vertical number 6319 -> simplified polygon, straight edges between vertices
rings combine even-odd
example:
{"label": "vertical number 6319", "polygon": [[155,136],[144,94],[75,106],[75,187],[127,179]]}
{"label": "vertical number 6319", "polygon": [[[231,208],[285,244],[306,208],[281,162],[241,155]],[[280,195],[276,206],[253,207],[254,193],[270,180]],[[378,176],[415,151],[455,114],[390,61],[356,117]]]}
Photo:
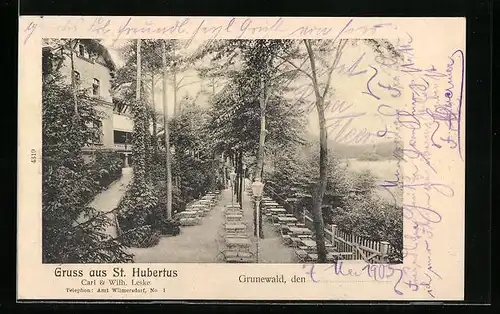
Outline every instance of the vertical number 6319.
{"label": "vertical number 6319", "polygon": [[37,156],[36,149],[31,149],[31,163],[36,163],[37,161]]}

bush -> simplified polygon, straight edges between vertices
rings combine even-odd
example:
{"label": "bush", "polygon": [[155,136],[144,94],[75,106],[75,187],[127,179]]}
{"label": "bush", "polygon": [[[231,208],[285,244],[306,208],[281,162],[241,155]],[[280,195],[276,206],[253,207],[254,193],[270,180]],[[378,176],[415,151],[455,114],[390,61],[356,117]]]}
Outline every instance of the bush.
{"label": "bush", "polygon": [[119,153],[112,151],[98,151],[94,153],[95,155],[95,160],[91,165],[91,169],[95,171],[96,175],[96,179],[99,183],[99,187],[106,188],[113,182],[121,177],[123,163],[121,155]]}
{"label": "bush", "polygon": [[179,234],[180,234],[180,223],[178,219],[167,219],[164,217],[157,218],[155,217],[154,221],[150,222],[152,223],[152,228],[157,231],[162,235],[168,235],[175,236]]}
{"label": "bush", "polygon": [[150,216],[153,215],[155,209],[158,205],[158,199],[155,195],[155,189],[150,185],[142,186],[142,189],[132,183],[118,207],[118,219],[121,231],[125,233],[135,230],[137,235],[133,237],[127,237],[123,239],[124,245],[135,247],[148,247],[158,244],[159,236],[150,224]]}
{"label": "bush", "polygon": [[345,232],[350,233],[376,241],[388,241],[391,246],[395,248],[397,252],[390,258],[394,260],[402,258],[403,238],[403,213],[402,208],[374,199],[365,199],[356,200],[350,203],[346,209],[336,208],[333,212],[333,223],[337,225],[339,229]]}

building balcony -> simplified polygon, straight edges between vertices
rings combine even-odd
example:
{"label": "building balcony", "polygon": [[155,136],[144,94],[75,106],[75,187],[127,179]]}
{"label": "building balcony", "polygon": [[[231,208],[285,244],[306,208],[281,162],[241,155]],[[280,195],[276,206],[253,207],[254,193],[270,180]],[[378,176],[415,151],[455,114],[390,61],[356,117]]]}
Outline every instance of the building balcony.
{"label": "building balcony", "polygon": [[101,150],[105,150],[110,148],[105,146],[101,143],[102,144],[96,143],[88,143],[81,149],[85,152],[96,151]]}
{"label": "building balcony", "polygon": [[114,143],[114,147],[116,151],[131,152],[132,150],[132,145],[130,144]]}

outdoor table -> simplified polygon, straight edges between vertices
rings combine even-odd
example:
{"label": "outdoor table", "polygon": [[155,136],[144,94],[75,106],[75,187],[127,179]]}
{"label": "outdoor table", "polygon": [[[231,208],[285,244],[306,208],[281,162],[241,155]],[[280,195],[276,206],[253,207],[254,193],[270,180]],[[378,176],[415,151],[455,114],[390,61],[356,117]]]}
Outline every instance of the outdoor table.
{"label": "outdoor table", "polygon": [[275,213],[286,213],[286,209],[282,208],[271,208],[266,211],[268,211],[274,214]]}
{"label": "outdoor table", "polygon": [[241,222],[243,217],[242,215],[238,214],[228,214],[230,215],[226,215],[226,221],[229,222]]}
{"label": "outdoor table", "polygon": [[205,204],[194,204],[192,205],[191,206],[191,207],[196,208],[205,208],[209,207]]}
{"label": "outdoor table", "polygon": [[306,227],[305,223],[298,223],[297,221],[296,226],[299,227]]}
{"label": "outdoor table", "polygon": [[224,237],[227,238],[249,238],[249,236],[245,233],[240,233],[238,234],[234,233],[230,234],[232,233],[228,234],[225,234]]}
{"label": "outdoor table", "polygon": [[226,210],[224,213],[227,215],[242,215],[243,213],[243,211],[241,210]]}
{"label": "outdoor table", "polygon": [[177,214],[180,216],[187,217],[194,217],[198,215],[198,211],[186,210]]}
{"label": "outdoor table", "polygon": [[199,209],[191,208],[186,208],[183,212],[191,214],[195,214],[200,215],[204,213],[204,211]]}
{"label": "outdoor table", "polygon": [[262,201],[271,201],[273,200],[269,197],[264,197],[263,196]]}
{"label": "outdoor table", "polygon": [[281,205],[276,202],[273,202],[265,201],[264,200],[263,205],[267,207],[267,206],[271,206],[276,207],[274,206],[279,206]]}
{"label": "outdoor table", "polygon": [[225,240],[227,246],[230,247],[235,247],[233,246],[242,247],[249,247],[251,246],[251,242],[249,238],[231,237],[227,237]]}
{"label": "outdoor table", "polygon": [[301,239],[301,241],[305,246],[310,247],[316,247],[316,242],[311,239]]}
{"label": "outdoor table", "polygon": [[292,233],[297,235],[304,234],[312,234],[312,231],[307,228],[294,227],[290,227],[289,229]]}
{"label": "outdoor table", "polygon": [[226,218],[235,219],[240,219],[244,216],[240,214],[226,214]]}
{"label": "outdoor table", "polygon": [[290,222],[292,223],[297,221],[298,220],[294,217],[289,217],[285,216],[283,217],[278,217],[277,219],[279,223],[290,223]]}
{"label": "outdoor table", "polygon": [[235,231],[233,232],[241,231],[245,231],[246,229],[246,225],[245,225],[241,223],[237,224],[226,224],[225,227],[226,231]]}
{"label": "outdoor table", "polygon": [[240,205],[238,204],[229,204],[225,206],[227,207],[225,208],[236,208],[240,209]]}

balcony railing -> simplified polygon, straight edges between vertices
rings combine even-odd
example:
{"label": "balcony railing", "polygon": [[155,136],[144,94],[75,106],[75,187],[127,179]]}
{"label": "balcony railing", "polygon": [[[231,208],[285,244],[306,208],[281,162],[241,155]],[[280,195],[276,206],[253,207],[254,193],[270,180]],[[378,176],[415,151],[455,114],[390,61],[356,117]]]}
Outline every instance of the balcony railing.
{"label": "balcony railing", "polygon": [[130,144],[124,144],[118,143],[114,143],[114,146],[115,150],[124,151],[131,151],[132,149],[132,145]]}

